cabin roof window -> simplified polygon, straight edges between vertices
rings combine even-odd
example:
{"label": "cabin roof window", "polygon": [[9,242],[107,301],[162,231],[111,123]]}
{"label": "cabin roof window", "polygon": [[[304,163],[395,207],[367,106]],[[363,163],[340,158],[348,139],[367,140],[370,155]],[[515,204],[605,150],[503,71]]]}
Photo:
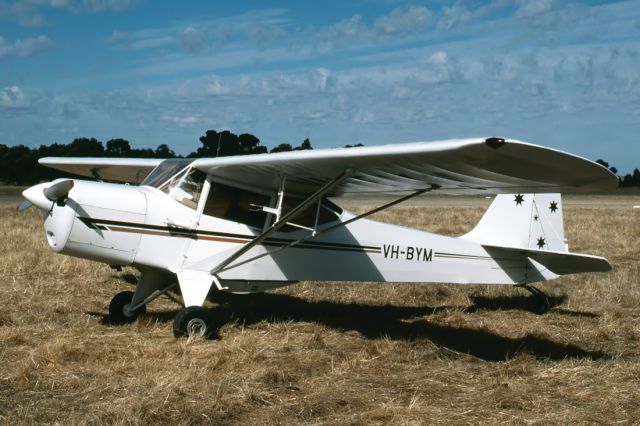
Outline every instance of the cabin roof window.
{"label": "cabin roof window", "polygon": [[158,188],[167,182],[172,177],[188,167],[194,160],[192,159],[168,159],[163,161],[150,172],[142,182],[141,184]]}

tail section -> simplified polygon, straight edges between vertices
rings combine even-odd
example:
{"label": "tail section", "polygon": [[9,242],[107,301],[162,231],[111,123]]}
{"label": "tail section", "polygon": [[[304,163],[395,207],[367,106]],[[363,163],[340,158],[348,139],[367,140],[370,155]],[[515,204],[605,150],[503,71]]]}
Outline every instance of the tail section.
{"label": "tail section", "polygon": [[495,199],[476,227],[461,238],[485,245],[502,247],[557,251],[562,253],[569,250],[564,238],[562,203],[560,194],[499,194]]}
{"label": "tail section", "polygon": [[497,196],[476,227],[471,231],[460,238],[481,244],[493,258],[497,258],[506,253],[519,253],[528,259],[527,273],[529,282],[538,280],[556,278],[548,273],[556,275],[585,272],[603,272],[611,269],[610,263],[602,257],[581,254],[569,253],[564,234],[561,194],[506,194]]}

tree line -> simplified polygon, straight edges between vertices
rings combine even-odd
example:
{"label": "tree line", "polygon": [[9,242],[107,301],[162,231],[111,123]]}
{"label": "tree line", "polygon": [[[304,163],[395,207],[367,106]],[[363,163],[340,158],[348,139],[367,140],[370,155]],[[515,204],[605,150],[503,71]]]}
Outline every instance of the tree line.
{"label": "tree line", "polygon": [[[66,176],[63,172],[39,165],[38,159],[44,157],[113,157],[136,158],[171,158],[182,157],[165,144],[160,144],[155,149],[147,148],[132,148],[129,141],[121,138],[111,139],[104,144],[95,138],[80,137],[67,144],[54,143],[33,148],[22,145],[9,147],[0,143],[0,182],[4,184],[27,185]],[[237,135],[227,130],[219,132],[215,130],[208,130],[199,139],[201,146],[186,156],[187,158],[216,157],[270,153],[313,149],[308,137],[298,147],[287,143],[282,143],[269,150],[256,136],[248,133]],[[640,186],[640,171],[636,168],[633,173],[619,177],[620,187]],[[597,161],[617,175],[617,169],[603,160]],[[344,147],[362,146],[361,143]]]}
{"label": "tree line", "polygon": [[[38,182],[50,180],[60,177],[73,177],[60,171],[42,166],[38,162],[38,158],[49,157],[98,157],[143,158],[170,158],[183,157],[178,155],[167,144],[160,144],[156,149],[146,148],[132,148],[128,140],[118,138],[109,140],[104,144],[95,138],[80,137],[75,139],[69,144],[54,143],[50,145],[42,145],[36,148],[31,148],[23,145],[11,146],[0,144],[0,184],[28,185]],[[307,138],[298,147],[284,142],[268,150],[256,136],[246,133],[237,135],[227,130],[219,132],[211,129],[198,139],[202,145],[185,157],[189,158],[210,157],[219,157],[235,155],[244,155],[314,149]]]}
{"label": "tree line", "polygon": [[623,176],[618,174],[618,170],[615,166],[610,166],[609,163],[599,158],[596,162],[607,168],[618,177],[619,183],[619,187],[635,187],[640,186],[640,171],[637,167],[633,171],[633,173],[627,174]]}

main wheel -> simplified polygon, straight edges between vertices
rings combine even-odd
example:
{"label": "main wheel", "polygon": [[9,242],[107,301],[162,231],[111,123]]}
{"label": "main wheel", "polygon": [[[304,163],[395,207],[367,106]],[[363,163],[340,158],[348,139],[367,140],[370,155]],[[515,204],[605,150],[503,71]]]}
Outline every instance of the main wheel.
{"label": "main wheel", "polygon": [[109,305],[109,321],[113,324],[124,324],[133,322],[140,315],[146,312],[146,306],[144,305],[133,311],[129,308],[133,298],[133,292],[129,291],[124,291],[115,295],[112,299]]}
{"label": "main wheel", "polygon": [[213,337],[216,333],[214,322],[210,310],[197,306],[190,306],[179,311],[174,320],[173,325],[173,330],[175,338],[186,337],[198,337],[209,338]]}
{"label": "main wheel", "polygon": [[538,314],[545,314],[551,310],[551,303],[549,299],[546,295],[541,293],[541,294],[534,295],[532,299],[533,311]]}

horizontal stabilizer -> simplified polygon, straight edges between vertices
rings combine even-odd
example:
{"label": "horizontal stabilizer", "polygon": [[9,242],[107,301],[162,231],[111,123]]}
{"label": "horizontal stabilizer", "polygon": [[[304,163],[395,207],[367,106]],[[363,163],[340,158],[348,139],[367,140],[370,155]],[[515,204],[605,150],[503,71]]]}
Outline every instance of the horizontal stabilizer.
{"label": "horizontal stabilizer", "polygon": [[484,248],[488,250],[491,255],[495,257],[501,252],[518,253],[525,255],[542,265],[552,272],[558,275],[592,272],[603,272],[610,271],[612,267],[608,260],[602,257],[590,255],[573,253],[531,249],[483,245]]}

